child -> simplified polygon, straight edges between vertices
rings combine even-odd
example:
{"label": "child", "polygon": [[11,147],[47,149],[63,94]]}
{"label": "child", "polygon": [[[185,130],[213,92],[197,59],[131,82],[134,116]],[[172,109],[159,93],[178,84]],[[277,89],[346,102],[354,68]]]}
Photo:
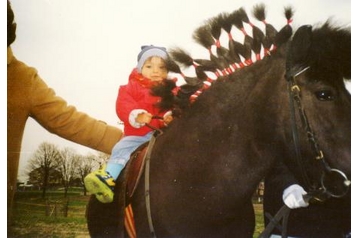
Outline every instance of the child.
{"label": "child", "polygon": [[[153,133],[152,129],[145,124],[148,124],[156,128],[160,128],[168,124],[172,119],[170,111],[162,112],[156,105],[161,99],[151,94],[151,88],[161,83],[168,75],[168,70],[165,61],[169,58],[165,48],[151,45],[141,47],[141,51],[138,56],[138,62],[137,66],[130,75],[128,84],[120,87],[116,103],[116,111],[118,116],[124,123],[124,131],[125,137],[118,142],[114,147],[110,158],[106,167],[91,173],[85,177],[84,181],[86,189],[91,193],[95,195],[98,200],[103,203],[109,203],[113,201],[113,192],[116,180],[129,159],[132,152],[142,144],[148,141]],[[164,120],[152,119],[153,116],[161,116]]]}

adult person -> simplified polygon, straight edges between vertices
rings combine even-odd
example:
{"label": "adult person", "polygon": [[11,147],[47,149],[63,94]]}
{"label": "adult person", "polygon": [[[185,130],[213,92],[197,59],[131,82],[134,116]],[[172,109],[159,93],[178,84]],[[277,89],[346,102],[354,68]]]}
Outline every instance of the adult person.
{"label": "adult person", "polygon": [[30,117],[37,121],[40,125],[50,132],[70,141],[77,143],[102,152],[110,154],[113,146],[122,138],[123,132],[118,128],[108,125],[104,122],[91,117],[83,112],[79,112],[74,106],[68,105],[64,99],[56,95],[55,91],[49,87],[41,78],[36,69],[28,66],[24,63],[16,59],[12,52],[11,45],[16,40],[16,26],[14,13],[8,0],[7,3],[7,197],[8,219],[8,225],[11,224],[11,210],[16,187],[22,139],[27,119]]}

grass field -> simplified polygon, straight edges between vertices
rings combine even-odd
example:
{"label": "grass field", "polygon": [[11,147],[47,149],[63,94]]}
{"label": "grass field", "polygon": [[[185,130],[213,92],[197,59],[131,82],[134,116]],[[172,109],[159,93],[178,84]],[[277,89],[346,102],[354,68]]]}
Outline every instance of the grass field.
{"label": "grass field", "polygon": [[[18,192],[15,197],[14,216],[14,221],[8,231],[8,237],[80,237],[89,237],[85,216],[85,211],[89,196],[83,196],[82,190],[71,190],[66,199],[64,196],[63,191],[51,191],[47,193],[46,199],[41,199],[41,191]],[[65,218],[66,208],[67,203],[67,215]]]}
{"label": "grass field", "polygon": [[[86,206],[89,196],[84,196],[81,190],[71,190],[69,193],[67,198],[64,198],[63,191],[51,191],[47,193],[47,198],[42,200],[40,191],[19,192],[16,194],[14,210],[14,221],[8,231],[8,237],[13,238],[18,237],[35,238],[82,238],[89,237],[86,224],[85,213]],[[255,209],[257,222],[254,237],[257,237],[259,233],[263,230],[262,204],[255,204]],[[66,204],[68,209],[64,209]],[[65,215],[67,211],[67,217]]]}

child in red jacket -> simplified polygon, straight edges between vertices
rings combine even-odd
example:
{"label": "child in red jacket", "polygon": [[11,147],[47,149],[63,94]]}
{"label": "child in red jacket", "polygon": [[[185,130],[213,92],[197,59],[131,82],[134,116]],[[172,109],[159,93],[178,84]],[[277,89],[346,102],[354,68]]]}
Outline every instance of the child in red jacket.
{"label": "child in red jacket", "polygon": [[[151,94],[151,88],[161,83],[168,75],[168,70],[166,64],[166,60],[168,57],[165,47],[149,46],[142,46],[142,49],[138,56],[138,62],[137,66],[131,73],[129,77],[129,81],[127,85],[120,86],[116,104],[116,111],[118,116],[124,123],[124,131],[125,137],[120,140],[114,147],[106,168],[90,173],[84,180],[86,188],[90,193],[95,194],[97,199],[103,203],[109,203],[113,201],[113,193],[115,181],[130,158],[131,153],[142,144],[150,140],[153,130],[145,124],[156,128],[160,128],[168,124],[172,120],[171,111],[161,111],[156,105],[160,100],[160,98]],[[163,117],[163,120],[152,119],[153,115]]]}

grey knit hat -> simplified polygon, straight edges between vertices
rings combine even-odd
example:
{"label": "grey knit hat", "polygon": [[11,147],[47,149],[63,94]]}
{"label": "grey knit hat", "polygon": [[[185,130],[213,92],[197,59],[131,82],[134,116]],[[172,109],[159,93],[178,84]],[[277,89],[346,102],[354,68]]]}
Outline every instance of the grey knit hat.
{"label": "grey knit hat", "polygon": [[137,69],[140,74],[141,72],[141,70],[145,61],[150,57],[155,56],[162,57],[160,58],[166,59],[168,58],[168,54],[165,47],[160,47],[152,45],[146,45],[141,47],[141,51],[138,55],[137,60],[138,60]]}

